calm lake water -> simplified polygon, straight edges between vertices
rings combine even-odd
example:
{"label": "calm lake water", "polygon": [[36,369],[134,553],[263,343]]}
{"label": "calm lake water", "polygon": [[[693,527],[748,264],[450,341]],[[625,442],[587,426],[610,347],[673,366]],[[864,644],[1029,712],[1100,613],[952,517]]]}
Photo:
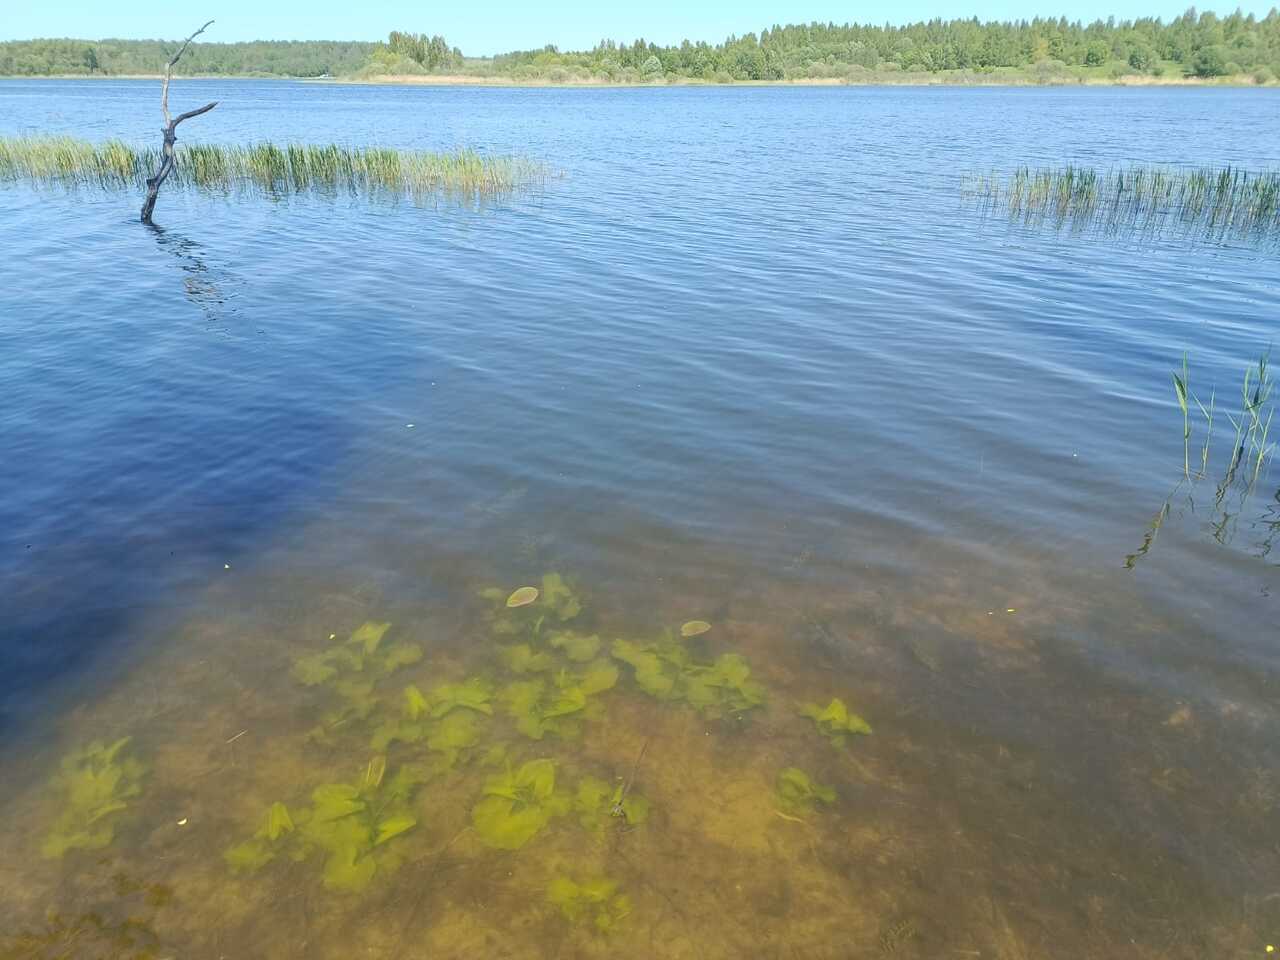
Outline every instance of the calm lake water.
{"label": "calm lake water", "polygon": [[[1225,481],[1243,374],[1280,331],[1280,257],[1259,246],[1076,236],[980,217],[961,197],[961,175],[1042,163],[1280,165],[1280,99],[1273,90],[812,88],[538,90],[390,88],[249,81],[179,81],[174,106],[222,103],[181,129],[185,141],[303,140],[516,153],[546,162],[556,175],[532,192],[475,207],[291,196],[266,201],[162,192],[153,232],[137,224],[135,195],[0,186],[0,957],[1250,958],[1280,940],[1280,552],[1280,469]],[[159,140],[156,83],[1,81],[0,133]],[[1184,481],[1182,422],[1170,380],[1186,352],[1194,391],[1217,411],[1204,479]],[[836,698],[872,728],[868,736],[802,715]],[[541,589],[530,607],[504,605],[519,586]]]}

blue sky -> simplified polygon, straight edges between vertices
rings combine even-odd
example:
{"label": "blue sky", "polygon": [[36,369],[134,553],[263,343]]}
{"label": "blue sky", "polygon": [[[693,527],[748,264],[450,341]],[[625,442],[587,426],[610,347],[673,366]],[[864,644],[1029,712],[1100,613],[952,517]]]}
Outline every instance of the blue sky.
{"label": "blue sky", "polygon": [[[1030,0],[873,0],[858,4],[820,0],[654,0],[645,3],[580,0],[488,0],[474,4],[413,2],[404,0],[211,0],[206,4],[141,3],[136,0],[7,0],[0,22],[0,39],[63,36],[94,39],[109,37],[149,37],[180,38],[209,16],[218,18],[208,40],[289,39],[382,39],[392,29],[441,34],[471,56],[556,44],[565,50],[591,46],[601,38],[632,40],[639,36],[663,44],[686,38],[718,42],[731,33],[753,32],[774,23],[818,21],[905,22],[940,16],[1004,19],[1049,15],[1090,20],[1113,15],[1121,19],[1152,15],[1169,18],[1179,15],[1188,4],[1163,0]],[[1244,12],[1264,16],[1274,0],[1240,4]],[[1236,7],[1206,5],[1199,8],[1229,12]]]}

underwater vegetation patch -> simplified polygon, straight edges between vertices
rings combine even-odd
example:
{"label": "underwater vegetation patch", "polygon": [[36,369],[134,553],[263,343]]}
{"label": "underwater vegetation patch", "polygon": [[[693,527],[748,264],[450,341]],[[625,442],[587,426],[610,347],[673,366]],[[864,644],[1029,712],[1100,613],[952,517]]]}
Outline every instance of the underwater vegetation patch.
{"label": "underwater vegetation patch", "polygon": [[811,812],[820,805],[832,805],[837,797],[835,789],[819,784],[800,768],[790,767],[783,770],[779,775],[776,787],[776,796],[779,806],[784,810],[791,813]]}
{"label": "underwater vegetation patch", "polygon": [[515,850],[524,846],[554,818],[567,814],[573,805],[569,795],[556,792],[556,765],[553,760],[544,758],[528,761],[514,771],[509,768],[503,773],[488,779],[484,785],[482,798],[472,809],[472,822],[481,840],[487,845],[498,849]]}
{"label": "underwater vegetation patch", "polygon": [[739,714],[763,705],[765,701],[765,687],[751,679],[751,671],[745,659],[737,654],[723,654],[708,663],[699,661],[666,630],[658,640],[644,645],[619,638],[611,646],[612,656],[632,667],[634,678],[642,690],[656,699],[686,703],[710,717]]}
{"label": "underwater vegetation patch", "polygon": [[819,732],[837,746],[844,746],[849,736],[856,735],[868,735],[872,733],[872,728],[861,716],[850,711],[842,700],[834,697],[825,708],[813,703],[803,703],[799,705],[799,714],[812,720]]}
{"label": "underwater vegetation patch", "polygon": [[607,878],[598,878],[576,882],[567,876],[554,877],[547,889],[547,899],[572,923],[588,923],[598,932],[604,934],[613,930],[619,922],[627,917],[632,909],[630,899],[624,894],[618,892],[618,883]]}
{"label": "underwater vegetation patch", "polygon": [[413,828],[418,822],[409,805],[414,790],[425,778],[406,765],[391,780],[386,780],[386,757],[377,756],[370,760],[361,778],[355,783],[334,783],[318,786],[311,794],[311,806],[293,815],[281,801],[272,804],[259,828],[251,838],[228,849],[223,856],[231,870],[238,872],[256,872],[283,854],[299,862],[316,855],[323,859],[323,885],[333,891],[358,892],[366,888],[379,870],[390,870],[399,865],[399,857],[386,845]]}
{"label": "underwater vegetation patch", "polygon": [[478,744],[488,719],[495,712],[492,705],[493,689],[491,682],[477,677],[455,684],[440,684],[426,696],[413,684],[404,688],[400,715],[384,718],[373,731],[371,744],[375,750],[382,751],[396,741],[408,744],[424,742],[429,750],[439,753],[445,767],[453,767],[465,753]]}
{"label": "underwater vegetation patch", "polygon": [[602,833],[609,824],[620,820],[628,826],[637,826],[647,821],[650,811],[650,802],[645,798],[627,789],[627,782],[620,782],[613,786],[598,778],[589,776],[580,781],[574,797],[573,807],[581,825],[586,829],[597,834]]}
{"label": "underwater vegetation patch", "polygon": [[336,696],[339,705],[324,715],[321,724],[311,732],[311,738],[323,742],[333,730],[345,724],[367,720],[379,706],[380,701],[375,692],[376,684],[401,668],[420,661],[424,652],[419,644],[403,641],[383,643],[391,624],[379,621],[367,621],[355,630],[348,639],[322,651],[297,658],[291,670],[293,679],[305,686],[323,686]]}
{"label": "underwater vegetation patch", "polygon": [[137,760],[124,754],[132,738],[124,737],[109,744],[97,741],[64,757],[52,783],[54,790],[61,796],[63,805],[41,846],[43,857],[50,859],[60,858],[72,849],[96,850],[108,846],[114,839],[117,818],[128,808],[129,802],[141,794],[145,767]]}
{"label": "underwater vegetation patch", "polygon": [[579,597],[562,575],[556,572],[549,572],[542,577],[540,587],[527,586],[519,588],[509,594],[500,587],[492,587],[480,591],[479,596],[494,605],[488,616],[490,629],[496,636],[531,643],[541,640],[544,629],[549,630],[576,618],[584,608]]}
{"label": "underwater vegetation patch", "polygon": [[[467,149],[438,152],[292,143],[281,146],[266,141],[246,145],[177,144],[176,166],[167,183],[209,192],[257,193],[270,196],[305,192],[322,195],[344,193],[374,196],[407,197],[417,202],[439,194],[474,200],[505,196],[544,183],[548,176],[544,165],[514,156],[494,156]],[[97,143],[65,137],[0,138],[0,181],[24,181],[39,184],[142,190],[160,161],[158,148],[134,145],[115,140]]]}
{"label": "underwater vegetation patch", "polygon": [[1102,171],[1091,168],[1068,165],[1057,168],[1020,168],[1010,174],[973,175],[965,178],[963,193],[987,210],[1002,212],[1024,223],[1076,230],[1127,231],[1158,235],[1168,230],[1212,240],[1229,238],[1273,241],[1280,238],[1280,170],[1252,172],[1237,168],[1174,169],[1134,166]]}
{"label": "underwater vegetation patch", "polygon": [[600,659],[590,664],[580,672],[562,669],[549,678],[539,677],[510,683],[503,691],[502,696],[508,715],[514,720],[517,730],[531,739],[540,740],[549,734],[570,739],[579,734],[584,720],[600,717],[604,708],[592,697],[614,687],[618,678],[618,668],[608,660]]}

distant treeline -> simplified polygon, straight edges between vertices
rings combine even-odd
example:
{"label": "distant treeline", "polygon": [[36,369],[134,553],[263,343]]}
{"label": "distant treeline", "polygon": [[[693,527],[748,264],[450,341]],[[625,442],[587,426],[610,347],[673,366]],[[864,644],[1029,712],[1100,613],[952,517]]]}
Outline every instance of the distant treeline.
{"label": "distant treeline", "polygon": [[[235,43],[192,43],[174,71],[181,75],[208,75],[312,77],[350,75],[365,66],[381,44],[366,42],[326,41],[256,41]],[[0,42],[0,75],[153,75],[163,73],[165,63],[178,48],[179,41],[109,39],[97,41],[61,39]]]}
{"label": "distant treeline", "polygon": [[[642,82],[689,78],[717,82],[856,77],[869,73],[971,71],[978,74],[1017,70],[1045,79],[1075,71],[1079,75],[1169,74],[1213,77],[1246,73],[1265,83],[1280,75],[1280,12],[1274,9],[1263,19],[1237,12],[1226,17],[1193,9],[1167,23],[1155,18],[1084,23],[1063,18],[981,23],[977,20],[936,20],[900,26],[813,24],[780,26],[713,44],[686,41],[672,46],[604,41],[589,51],[567,52],[553,46],[483,58],[469,58],[438,35],[393,32],[386,43],[299,42],[195,43],[180,65],[183,73],[293,76],[458,73],[527,79]],[[39,40],[0,42],[0,75],[158,73],[175,44],[156,41]]]}

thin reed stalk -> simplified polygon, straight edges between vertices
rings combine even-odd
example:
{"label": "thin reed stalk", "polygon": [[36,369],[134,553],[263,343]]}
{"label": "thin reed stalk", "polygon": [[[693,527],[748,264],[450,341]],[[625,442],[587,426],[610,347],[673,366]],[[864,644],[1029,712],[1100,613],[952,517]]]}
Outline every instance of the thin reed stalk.
{"label": "thin reed stalk", "polygon": [[1003,211],[1012,219],[1035,225],[1045,223],[1077,229],[1099,229],[1109,232],[1126,229],[1155,232],[1171,228],[1210,238],[1280,239],[1280,170],[1252,172],[1237,168],[1173,169],[1130,167],[1101,171],[1069,165],[1058,168],[1019,168],[1009,174],[976,175],[965,178],[964,193],[987,209]]}
{"label": "thin reed stalk", "polygon": [[[246,191],[273,195],[306,192],[407,196],[419,201],[440,193],[475,199],[498,197],[540,184],[547,177],[543,165],[522,158],[492,156],[465,148],[444,152],[406,151],[387,148],[264,142],[245,145],[178,144],[176,168],[169,183],[215,192]],[[131,145],[117,140],[95,143],[64,137],[0,138],[0,180],[108,188],[141,188],[159,160],[159,149]]]}

